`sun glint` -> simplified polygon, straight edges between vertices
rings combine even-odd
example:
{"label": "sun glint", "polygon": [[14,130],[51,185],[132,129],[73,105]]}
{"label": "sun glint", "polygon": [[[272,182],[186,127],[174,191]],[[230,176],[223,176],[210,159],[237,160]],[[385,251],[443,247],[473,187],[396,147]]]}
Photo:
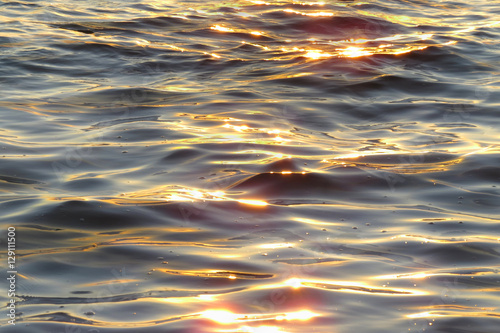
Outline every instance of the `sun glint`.
{"label": "sun glint", "polygon": [[225,27],[218,25],[213,25],[215,26],[211,26],[210,29],[222,32],[230,32],[234,31],[233,29]]}

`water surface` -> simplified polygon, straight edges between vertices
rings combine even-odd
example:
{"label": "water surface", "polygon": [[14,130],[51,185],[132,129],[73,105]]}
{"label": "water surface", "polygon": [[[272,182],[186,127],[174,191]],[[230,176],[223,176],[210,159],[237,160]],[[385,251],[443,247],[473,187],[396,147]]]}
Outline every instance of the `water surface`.
{"label": "water surface", "polygon": [[[497,332],[500,321],[500,210],[499,82],[500,2],[483,0],[456,1],[390,0],[304,2],[282,1],[3,1],[0,5],[0,202],[3,245],[8,225],[17,228],[17,325],[4,327],[4,332],[372,332]],[[9,299],[1,293],[3,314]]]}

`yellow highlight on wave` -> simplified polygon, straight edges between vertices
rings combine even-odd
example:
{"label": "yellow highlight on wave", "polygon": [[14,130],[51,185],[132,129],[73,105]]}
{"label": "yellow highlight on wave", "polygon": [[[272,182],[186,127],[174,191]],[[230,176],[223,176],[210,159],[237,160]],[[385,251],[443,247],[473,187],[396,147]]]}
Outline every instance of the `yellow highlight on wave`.
{"label": "yellow highlight on wave", "polygon": [[234,30],[230,28],[225,27],[218,25],[213,25],[215,26],[211,26],[210,29],[222,32],[233,32]]}
{"label": "yellow highlight on wave", "polygon": [[207,310],[201,313],[200,314],[202,318],[208,319],[216,322],[220,324],[228,325],[242,322],[265,321],[271,320],[282,321],[286,320],[288,321],[295,320],[306,321],[311,319],[320,315],[309,310],[300,310],[295,312],[291,312],[274,314],[236,314],[230,311],[223,309],[215,309],[213,310]]}
{"label": "yellow highlight on wave", "polygon": [[267,206],[268,204],[267,202],[260,200],[244,199],[241,199],[237,200],[239,203],[251,205],[258,206]]}
{"label": "yellow highlight on wave", "polygon": [[210,192],[193,189],[184,188],[177,190],[177,193],[168,194],[167,201],[190,201],[194,202],[195,200],[210,201],[235,201],[244,204],[256,206],[266,206],[269,204],[265,201],[254,199],[234,199],[227,197],[224,191],[218,191]]}
{"label": "yellow highlight on wave", "polygon": [[320,50],[309,50],[304,56],[308,58],[315,59],[328,58],[333,56],[333,54],[327,53]]}
{"label": "yellow highlight on wave", "polygon": [[351,46],[339,51],[339,55],[351,58],[365,56],[369,56],[374,54],[374,53],[365,49],[360,47]]}

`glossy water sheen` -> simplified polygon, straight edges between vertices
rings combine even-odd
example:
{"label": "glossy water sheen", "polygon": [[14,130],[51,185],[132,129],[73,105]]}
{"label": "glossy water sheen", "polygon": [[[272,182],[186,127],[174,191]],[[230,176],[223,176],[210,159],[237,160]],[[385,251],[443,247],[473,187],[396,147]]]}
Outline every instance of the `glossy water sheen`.
{"label": "glossy water sheen", "polygon": [[[0,5],[0,200],[3,245],[8,224],[17,228],[18,284],[18,325],[3,327],[3,332],[336,332],[480,332],[496,333],[500,324],[500,211],[499,84],[500,2],[491,0],[385,0],[306,2],[278,1],[53,1],[3,1]],[[6,292],[1,291],[2,324],[6,324]]]}

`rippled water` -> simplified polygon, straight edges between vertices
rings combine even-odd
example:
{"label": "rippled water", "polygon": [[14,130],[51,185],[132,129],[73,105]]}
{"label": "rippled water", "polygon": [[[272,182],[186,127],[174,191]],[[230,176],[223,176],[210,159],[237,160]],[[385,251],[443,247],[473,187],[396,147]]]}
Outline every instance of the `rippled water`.
{"label": "rippled water", "polygon": [[390,0],[303,2],[281,1],[54,1],[3,1],[0,5],[0,206],[4,252],[8,226],[16,227],[17,281],[17,326],[8,325],[6,288],[1,292],[3,332],[455,332],[498,332],[500,321],[500,210],[499,82],[500,1]]}

